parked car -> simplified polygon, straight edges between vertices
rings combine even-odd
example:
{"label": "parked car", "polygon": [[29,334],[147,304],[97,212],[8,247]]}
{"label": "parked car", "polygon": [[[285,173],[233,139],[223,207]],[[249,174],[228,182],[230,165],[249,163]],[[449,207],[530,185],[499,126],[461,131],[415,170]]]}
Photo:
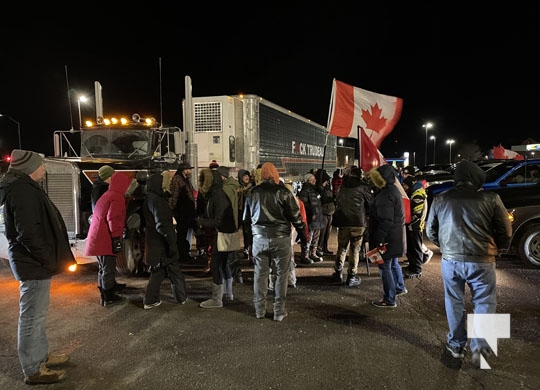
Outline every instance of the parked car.
{"label": "parked car", "polygon": [[448,164],[430,164],[425,166],[420,169],[425,175],[440,174],[448,173],[449,168],[452,168],[454,164],[446,163]]}
{"label": "parked car", "polygon": [[529,186],[523,187],[510,186],[506,187],[495,188],[488,190],[495,192],[500,196],[508,211],[509,218],[512,222],[512,236],[510,244],[507,248],[503,248],[503,253],[514,254],[523,260],[537,267],[540,267],[540,183]]}
{"label": "parked car", "polygon": [[[540,181],[540,159],[530,159],[528,160],[486,160],[476,161],[477,164],[486,171],[486,179],[483,188],[488,189],[507,187],[516,187],[533,186]],[[453,178],[440,183],[430,183],[427,189],[428,203],[431,203],[434,196],[452,187],[453,183]]]}

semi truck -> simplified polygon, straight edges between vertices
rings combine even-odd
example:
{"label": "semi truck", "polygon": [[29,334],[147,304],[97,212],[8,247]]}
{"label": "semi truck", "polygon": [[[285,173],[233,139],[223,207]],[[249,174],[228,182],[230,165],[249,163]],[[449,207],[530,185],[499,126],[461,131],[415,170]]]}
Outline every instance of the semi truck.
{"label": "semi truck", "polygon": [[331,173],[336,169],[337,149],[337,136],[329,135],[325,127],[290,111],[259,96],[250,94],[246,95],[199,97],[193,97],[193,142],[196,146],[198,167],[207,167],[214,159],[218,164],[231,167],[233,172],[243,168],[252,171],[265,162],[273,162],[283,180],[297,182],[310,170],[323,168]]}
{"label": "semi truck", "polygon": [[[129,195],[127,219],[123,250],[117,257],[117,272],[127,276],[146,271],[142,261],[144,253],[144,222],[141,211],[141,206],[144,199],[146,178],[152,173],[167,170],[173,175],[180,162],[192,157],[195,150],[196,166],[207,167],[212,160],[232,168],[232,173],[240,169],[254,170],[263,162],[272,162],[285,180],[297,181],[306,173],[315,168],[321,168],[324,160],[325,169],[334,170],[336,166],[336,137],[327,134],[326,128],[305,118],[255,95],[222,96],[193,98],[193,135],[190,139],[179,127],[165,127],[152,118],[144,118],[135,113],[129,118],[107,118],[102,115],[100,94],[96,85],[96,121],[86,121],[80,130],[58,130],[53,133],[54,155],[45,157],[47,171],[42,187],[60,211],[67,227],[72,250],[79,264],[97,262],[97,258],[85,256],[85,246],[91,212],[90,193],[100,167],[106,164],[118,171],[123,171],[137,183],[135,190]],[[8,260],[7,241],[0,211],[0,259]]]}
{"label": "semi truck", "polygon": [[[132,185],[127,196],[127,215],[123,249],[117,256],[117,269],[120,274],[131,275],[146,271],[142,260],[144,252],[144,220],[142,216],[141,207],[144,200],[146,180],[150,174],[167,170],[171,176],[176,172],[185,147],[180,129],[176,127],[163,127],[153,118],[144,118],[134,113],[130,118],[109,118],[99,117],[96,123],[87,122],[80,130],[59,130],[53,132],[54,156],[45,156],[47,171],[41,186],[59,210],[67,227],[71,248],[78,264],[97,262],[96,256],[85,256],[86,239],[91,215],[91,202],[90,197],[93,183],[97,178],[99,168],[105,164],[128,175],[132,180]],[[0,257],[5,262],[8,258],[8,247],[3,220],[3,211],[0,209]]]}

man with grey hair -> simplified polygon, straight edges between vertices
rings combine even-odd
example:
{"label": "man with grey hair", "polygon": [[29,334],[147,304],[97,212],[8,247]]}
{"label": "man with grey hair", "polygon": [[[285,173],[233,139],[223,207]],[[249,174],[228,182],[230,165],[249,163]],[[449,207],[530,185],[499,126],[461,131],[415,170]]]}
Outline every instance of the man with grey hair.
{"label": "man with grey hair", "polygon": [[50,354],[47,336],[45,328],[50,299],[51,277],[65,271],[69,265],[76,264],[71,250],[66,227],[59,211],[39,185],[46,173],[46,167],[40,154],[30,151],[16,149],[11,152],[11,163],[7,173],[0,181],[0,206],[2,206],[7,239],[9,243],[9,257],[11,269],[15,278],[19,282],[20,298],[19,302],[20,308],[18,327],[18,355],[25,377],[24,382],[29,385],[57,383],[66,377],[65,370],[51,370],[50,368],[65,364],[69,359],[69,354]]}

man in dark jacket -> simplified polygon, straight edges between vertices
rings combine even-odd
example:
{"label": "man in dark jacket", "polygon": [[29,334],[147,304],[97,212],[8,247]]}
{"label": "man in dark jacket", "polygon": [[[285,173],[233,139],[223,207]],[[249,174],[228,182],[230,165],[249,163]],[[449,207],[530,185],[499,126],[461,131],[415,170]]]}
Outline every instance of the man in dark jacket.
{"label": "man in dark jacket", "polygon": [[[428,217],[426,235],[441,250],[441,271],[444,285],[446,314],[449,327],[446,348],[454,358],[463,358],[467,340],[465,290],[465,285],[469,286],[474,314],[492,314],[496,312],[496,273],[495,258],[499,253],[499,248],[506,248],[513,232],[503,203],[498,194],[480,189],[485,181],[485,172],[476,164],[469,161],[462,161],[457,165],[454,175],[455,182],[453,188],[434,197]],[[473,353],[472,358],[473,364],[480,365],[482,355],[485,359],[491,352],[488,344],[484,338],[471,338],[470,346]]]}
{"label": "man in dark jacket", "polygon": [[48,341],[45,328],[50,298],[51,277],[65,271],[69,265],[76,264],[71,250],[66,227],[59,211],[39,185],[46,173],[46,168],[42,157],[36,152],[14,149],[11,154],[11,162],[7,174],[0,180],[0,205],[3,209],[10,264],[15,279],[20,282],[20,313],[18,327],[18,354],[27,385],[57,383],[65,378],[65,370],[50,370],[50,368],[62,365],[70,359],[68,354],[49,354]]}
{"label": "man in dark jacket", "polygon": [[143,206],[143,214],[146,221],[144,263],[150,267],[150,277],[145,291],[144,302],[144,309],[151,309],[161,304],[160,295],[160,287],[165,277],[169,278],[171,282],[171,287],[177,303],[183,304],[187,301],[185,279],[180,267],[179,256],[172,216],[172,212],[168,204],[168,199],[162,188],[163,175],[156,173],[151,175],[147,183],[147,191]]}
{"label": "man in dark jacket", "polygon": [[369,230],[370,247],[379,249],[384,262],[378,265],[383,285],[383,299],[370,302],[376,307],[383,308],[396,308],[396,296],[407,293],[403,279],[402,271],[398,261],[405,251],[405,214],[402,196],[396,184],[400,185],[396,178],[396,170],[390,165],[386,164],[370,170],[369,177],[378,190],[374,198],[374,203],[370,213]]}
{"label": "man in dark jacket", "polygon": [[317,255],[316,253],[320,237],[320,233],[323,226],[323,216],[320,195],[316,187],[316,179],[314,175],[309,173],[304,176],[304,181],[302,188],[298,194],[298,198],[303,202],[306,211],[306,215],[309,227],[309,231],[310,235],[306,244],[302,249],[300,264],[307,265],[317,262],[323,261],[323,258]]}
{"label": "man in dark jacket", "polygon": [[266,301],[271,262],[273,263],[276,277],[274,288],[274,321],[282,321],[287,315],[285,308],[289,270],[291,263],[291,224],[295,227],[303,247],[306,245],[307,240],[305,230],[305,225],[301,218],[299,206],[292,192],[284,186],[279,184],[279,178],[277,170],[272,163],[264,163],[261,168],[261,183],[253,188],[246,201],[243,219],[251,225],[252,242],[252,248],[255,265],[254,274],[254,303],[256,318],[261,319],[266,316]]}
{"label": "man in dark jacket", "polygon": [[321,229],[316,253],[318,257],[322,257],[325,255],[330,255],[334,254],[328,249],[328,242],[332,227],[332,219],[336,208],[335,205],[335,201],[330,182],[330,177],[324,169],[320,169],[315,173],[316,181],[316,186],[319,191],[322,211],[322,227]]}
{"label": "man in dark jacket", "polygon": [[361,179],[361,172],[359,168],[353,167],[349,175],[346,176],[336,199],[336,211],[333,218],[333,225],[338,228],[338,247],[333,277],[340,282],[343,282],[342,271],[349,250],[348,273],[346,283],[348,287],[353,287],[357,286],[361,283],[361,279],[356,275],[359,261],[359,255],[365,231],[368,225],[368,221],[367,217],[371,206],[373,202],[373,195],[369,186]]}

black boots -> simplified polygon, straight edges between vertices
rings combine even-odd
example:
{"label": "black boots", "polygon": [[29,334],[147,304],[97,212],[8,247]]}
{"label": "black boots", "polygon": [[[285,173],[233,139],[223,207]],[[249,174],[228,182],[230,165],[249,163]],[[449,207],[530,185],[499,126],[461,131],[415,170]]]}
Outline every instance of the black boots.
{"label": "black boots", "polygon": [[100,290],[101,298],[101,305],[105,307],[114,305],[122,303],[126,300],[126,298],[120,295],[115,291],[114,286],[112,289],[106,290],[103,289],[99,287],[97,288]]}

